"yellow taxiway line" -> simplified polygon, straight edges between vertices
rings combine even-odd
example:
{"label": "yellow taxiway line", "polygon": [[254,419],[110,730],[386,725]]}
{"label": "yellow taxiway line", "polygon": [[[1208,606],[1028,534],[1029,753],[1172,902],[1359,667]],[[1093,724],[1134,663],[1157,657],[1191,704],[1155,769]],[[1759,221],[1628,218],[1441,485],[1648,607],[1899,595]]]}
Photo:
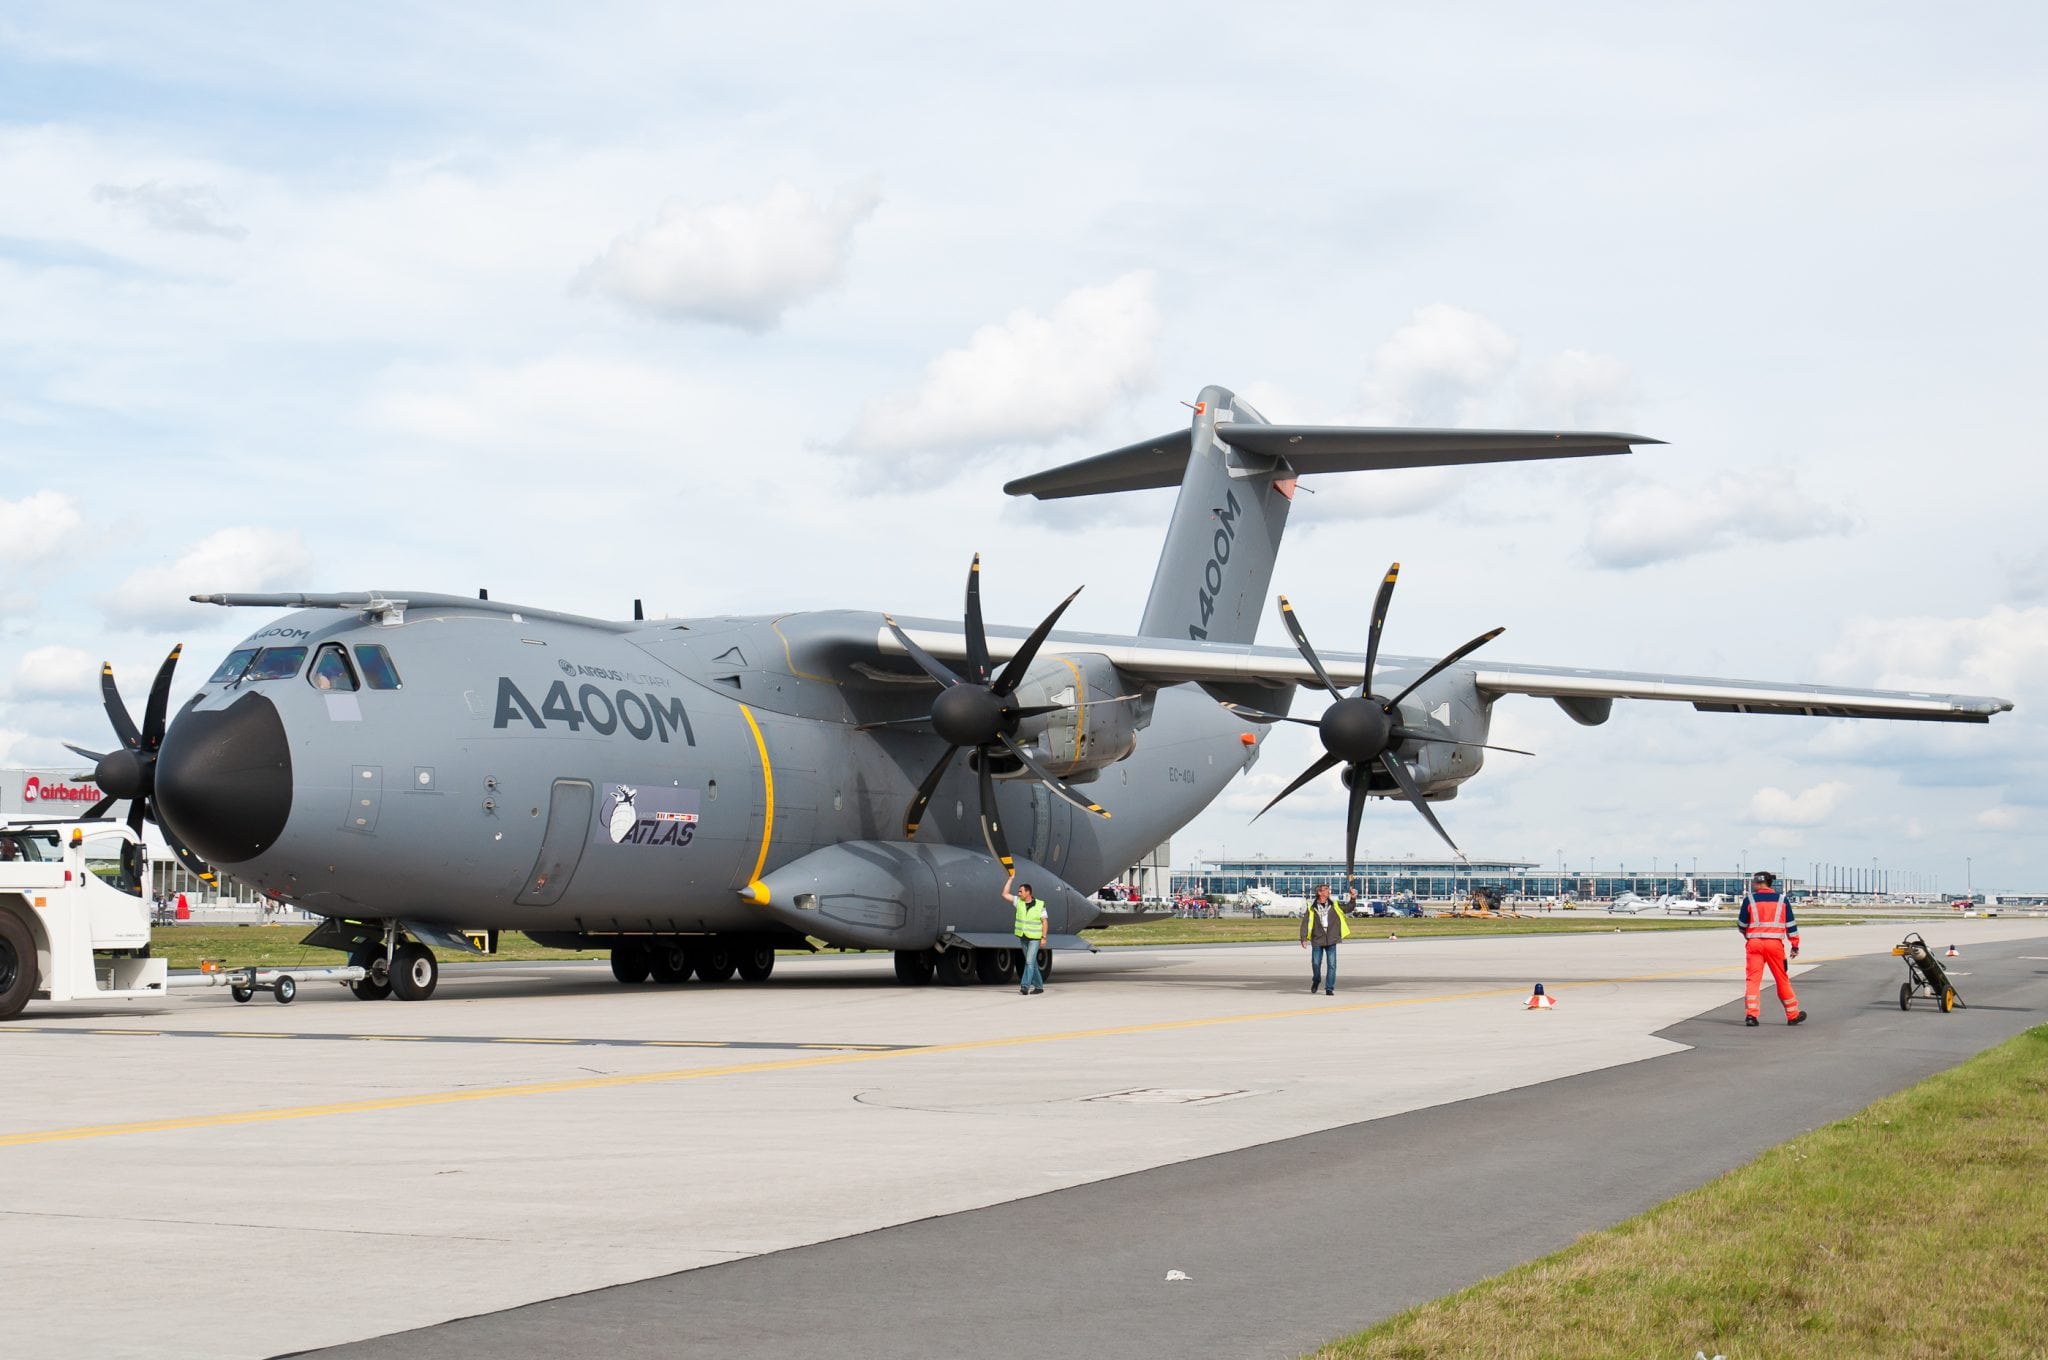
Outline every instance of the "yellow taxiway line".
{"label": "yellow taxiway line", "polygon": [[[1171,1032],[1220,1026],[1278,1021],[1518,995],[1526,989],[1515,986],[1243,1014],[1212,1016],[1066,1031],[997,1037],[878,1051],[844,1052],[707,1067],[570,1079],[290,1107],[0,1134],[0,1148],[134,1135],[227,1127],[505,1099],[809,1069],[878,1061]],[[1549,991],[1704,976],[1740,971],[1740,963],[1670,972],[1555,983]]]}

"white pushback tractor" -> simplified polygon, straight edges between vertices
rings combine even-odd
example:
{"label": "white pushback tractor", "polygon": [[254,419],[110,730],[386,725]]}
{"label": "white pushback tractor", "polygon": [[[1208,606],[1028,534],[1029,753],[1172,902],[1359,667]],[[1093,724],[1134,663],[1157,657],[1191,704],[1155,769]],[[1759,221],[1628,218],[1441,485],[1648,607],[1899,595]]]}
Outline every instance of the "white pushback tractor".
{"label": "white pushback tractor", "polygon": [[16,1017],[32,999],[59,1002],[164,998],[169,986],[166,960],[150,956],[151,921],[142,886],[149,881],[147,849],[123,822],[17,818],[0,819],[0,1022]]}

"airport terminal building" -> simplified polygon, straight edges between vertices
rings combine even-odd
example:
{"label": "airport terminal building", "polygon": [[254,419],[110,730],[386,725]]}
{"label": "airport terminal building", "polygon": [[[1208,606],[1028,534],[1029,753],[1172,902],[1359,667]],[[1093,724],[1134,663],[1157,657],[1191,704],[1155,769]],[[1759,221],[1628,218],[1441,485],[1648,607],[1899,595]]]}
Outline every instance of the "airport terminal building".
{"label": "airport terminal building", "polygon": [[[1406,857],[1398,860],[1361,860],[1357,866],[1357,886],[1361,896],[1377,898],[1409,893],[1418,898],[1444,900],[1466,895],[1476,886],[1533,898],[1552,898],[1568,894],[1578,900],[1605,900],[1629,891],[1644,897],[1693,893],[1705,898],[1719,892],[1733,899],[1744,893],[1747,878],[1740,867],[1696,869],[1688,865],[1571,870],[1515,859]],[[1255,855],[1251,858],[1206,860],[1172,874],[1173,896],[1232,897],[1258,885],[1288,896],[1308,896],[1320,882],[1343,891],[1345,863],[1337,858],[1286,859]],[[1787,878],[1783,884],[1791,893],[1805,893],[1806,883],[1799,878]]]}

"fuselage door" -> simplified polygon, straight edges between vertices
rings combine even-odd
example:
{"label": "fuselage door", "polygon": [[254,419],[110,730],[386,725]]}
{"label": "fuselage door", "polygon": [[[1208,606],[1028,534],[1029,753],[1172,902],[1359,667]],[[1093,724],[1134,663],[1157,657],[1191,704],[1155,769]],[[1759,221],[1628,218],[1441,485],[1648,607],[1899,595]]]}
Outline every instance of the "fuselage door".
{"label": "fuselage door", "polygon": [[541,849],[526,884],[515,900],[519,906],[552,906],[562,897],[580,861],[590,830],[595,801],[593,784],[583,779],[556,779],[553,784],[549,812]]}

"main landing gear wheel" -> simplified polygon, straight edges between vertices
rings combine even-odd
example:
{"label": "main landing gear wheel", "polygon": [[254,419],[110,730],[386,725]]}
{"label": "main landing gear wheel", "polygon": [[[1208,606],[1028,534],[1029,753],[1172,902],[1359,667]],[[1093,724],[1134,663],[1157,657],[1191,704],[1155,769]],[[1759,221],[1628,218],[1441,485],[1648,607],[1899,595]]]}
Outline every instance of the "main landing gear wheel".
{"label": "main landing gear wheel", "polygon": [[367,975],[364,979],[348,984],[351,992],[358,1000],[375,1001],[388,998],[393,990],[388,964],[381,950],[376,952],[350,955],[350,966],[365,968]]}
{"label": "main landing gear wheel", "polygon": [[933,982],[935,964],[930,950],[900,950],[894,952],[894,964],[897,981],[905,986],[922,986]]}
{"label": "main landing gear wheel", "polygon": [[692,965],[690,955],[681,943],[659,943],[651,947],[649,954],[649,966],[652,977],[658,983],[669,985],[681,983],[687,980],[690,975]]}
{"label": "main landing gear wheel", "polygon": [[986,984],[1014,984],[1018,981],[1020,955],[1018,951],[1007,949],[978,948],[974,951],[976,971],[980,981]]}
{"label": "main landing gear wheel", "polygon": [[693,951],[695,973],[705,983],[721,983],[731,980],[739,964],[734,949],[723,941],[714,937],[696,944]]}
{"label": "main landing gear wheel", "polygon": [[940,985],[953,986],[974,985],[978,980],[978,969],[974,950],[956,947],[939,951],[934,961],[935,978]]}
{"label": "main landing gear wheel", "polygon": [[1901,1011],[1910,1009],[1910,1002],[1915,988],[1911,982],[1901,984],[1899,996],[1899,1003]]}
{"label": "main landing gear wheel", "polygon": [[422,1001],[430,998],[438,984],[439,964],[431,951],[417,942],[409,942],[399,947],[391,972],[392,993],[399,999],[406,1001]]}
{"label": "main landing gear wheel", "polygon": [[744,982],[755,983],[766,981],[772,973],[777,958],[773,945],[764,943],[746,945],[738,951],[738,975]]}
{"label": "main landing gear wheel", "polygon": [[39,981],[39,962],[33,938],[26,923],[11,909],[0,906],[0,1020],[11,1019],[22,1011],[37,988]]}
{"label": "main landing gear wheel", "polygon": [[615,946],[611,951],[611,969],[617,981],[629,985],[642,983],[648,978],[651,962],[648,949],[644,945],[633,943]]}
{"label": "main landing gear wheel", "polygon": [[1038,961],[1041,978],[1049,980],[1053,969],[1053,952],[1048,948],[1040,947]]}

